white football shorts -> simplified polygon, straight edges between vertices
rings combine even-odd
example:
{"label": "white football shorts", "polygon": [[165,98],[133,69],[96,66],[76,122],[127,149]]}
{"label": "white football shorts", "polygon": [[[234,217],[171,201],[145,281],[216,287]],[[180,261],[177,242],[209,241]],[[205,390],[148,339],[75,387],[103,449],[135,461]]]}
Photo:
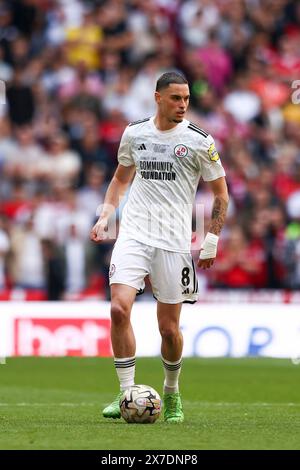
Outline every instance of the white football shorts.
{"label": "white football shorts", "polygon": [[109,284],[125,284],[138,290],[137,295],[142,294],[145,287],[144,279],[148,274],[150,279],[154,298],[163,303],[173,304],[178,303],[195,303],[198,298],[198,283],[193,260],[190,253],[181,253],[173,252],[150,246],[133,239],[122,236],[117,239],[113,249],[109,273]]}

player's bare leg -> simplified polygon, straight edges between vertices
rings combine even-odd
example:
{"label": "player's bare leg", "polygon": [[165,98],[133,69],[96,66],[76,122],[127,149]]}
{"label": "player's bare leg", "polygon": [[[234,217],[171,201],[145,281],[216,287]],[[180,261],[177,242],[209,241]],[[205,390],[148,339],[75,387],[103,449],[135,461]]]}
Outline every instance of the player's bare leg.
{"label": "player's bare leg", "polygon": [[162,338],[161,351],[165,375],[164,388],[164,418],[167,423],[178,423],[183,422],[184,417],[181,400],[178,387],[178,380],[181,369],[181,363],[183,344],[183,338],[179,327],[179,323],[182,304],[165,304],[158,301],[157,308],[157,315],[160,333]]}
{"label": "player's bare leg", "polygon": [[131,357],[135,355],[136,345],[135,338],[130,320],[132,307],[136,297],[136,289],[132,287],[122,284],[111,284],[111,339],[114,356],[118,358]]}
{"label": "player's bare leg", "polygon": [[183,344],[183,340],[179,325],[180,316],[182,305],[181,303],[175,304],[167,304],[157,301],[157,314],[159,329],[162,339],[161,349],[161,353],[163,358],[169,361],[176,361],[181,358],[182,354]]}
{"label": "player's bare leg", "polygon": [[103,410],[103,416],[107,418],[120,418],[119,400],[123,390],[134,384],[135,362],[135,353],[136,345],[135,338],[130,320],[132,306],[136,296],[136,289],[126,285],[120,284],[111,284],[111,339],[114,355],[114,359],[116,370],[119,380],[121,390],[112,403]]}

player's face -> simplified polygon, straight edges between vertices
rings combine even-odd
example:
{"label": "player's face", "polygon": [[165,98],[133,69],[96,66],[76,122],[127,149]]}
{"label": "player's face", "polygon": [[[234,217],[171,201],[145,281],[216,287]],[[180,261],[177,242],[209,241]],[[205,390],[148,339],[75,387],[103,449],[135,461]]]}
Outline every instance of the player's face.
{"label": "player's face", "polygon": [[156,101],[160,115],[168,121],[175,123],[179,123],[183,120],[188,107],[189,101],[189,88],[187,84],[171,84],[166,88],[162,89],[160,92],[156,92],[155,95]]}

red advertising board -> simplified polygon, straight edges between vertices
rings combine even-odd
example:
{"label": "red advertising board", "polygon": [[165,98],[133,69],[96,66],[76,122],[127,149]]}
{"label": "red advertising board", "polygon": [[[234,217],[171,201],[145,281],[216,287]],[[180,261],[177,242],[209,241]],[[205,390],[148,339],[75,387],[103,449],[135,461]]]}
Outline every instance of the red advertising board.
{"label": "red advertising board", "polygon": [[62,318],[17,318],[14,322],[14,355],[19,356],[98,356],[106,357],[112,356],[112,352],[110,338],[110,319],[90,319],[86,318],[82,319]]}

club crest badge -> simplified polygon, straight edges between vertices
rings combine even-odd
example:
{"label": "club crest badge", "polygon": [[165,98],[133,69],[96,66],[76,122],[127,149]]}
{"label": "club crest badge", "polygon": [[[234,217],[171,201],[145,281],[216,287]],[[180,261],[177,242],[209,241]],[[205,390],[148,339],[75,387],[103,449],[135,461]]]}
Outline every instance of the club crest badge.
{"label": "club crest badge", "polygon": [[111,278],[114,274],[116,270],[116,268],[114,264],[111,264],[109,272],[109,278]]}
{"label": "club crest badge", "polygon": [[181,144],[179,144],[175,146],[174,151],[175,156],[181,158],[187,157],[188,153],[188,149],[185,145]]}

